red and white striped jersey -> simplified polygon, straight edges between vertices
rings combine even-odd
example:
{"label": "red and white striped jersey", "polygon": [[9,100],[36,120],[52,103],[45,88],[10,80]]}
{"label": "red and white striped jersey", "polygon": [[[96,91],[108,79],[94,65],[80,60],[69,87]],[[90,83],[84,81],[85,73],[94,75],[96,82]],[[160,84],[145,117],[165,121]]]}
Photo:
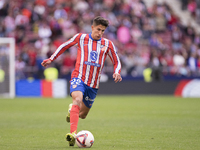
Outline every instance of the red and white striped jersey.
{"label": "red and white striped jersey", "polygon": [[112,61],[114,66],[114,72],[120,74],[121,70],[121,64],[114,45],[111,41],[105,38],[101,38],[100,40],[94,40],[91,36],[91,34],[86,34],[78,33],[69,40],[59,46],[52,56],[49,58],[53,61],[54,60],[67,49],[74,45],[77,45],[77,57],[74,71],[72,73],[71,78],[78,78],[82,80],[85,84],[93,88],[98,88],[100,80],[101,72],[103,68],[106,57],[108,55]]}

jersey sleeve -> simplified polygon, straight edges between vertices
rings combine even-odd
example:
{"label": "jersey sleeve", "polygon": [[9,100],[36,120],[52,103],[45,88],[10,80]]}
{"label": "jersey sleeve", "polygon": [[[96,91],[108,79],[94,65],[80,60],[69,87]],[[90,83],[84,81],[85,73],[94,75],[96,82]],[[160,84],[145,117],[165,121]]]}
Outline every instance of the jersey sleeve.
{"label": "jersey sleeve", "polygon": [[119,73],[120,75],[121,71],[121,63],[118,55],[115,47],[113,43],[113,42],[110,41],[109,48],[110,46],[110,50],[108,54],[114,66],[114,73]]}
{"label": "jersey sleeve", "polygon": [[50,60],[53,61],[54,60],[59,56],[65,51],[69,48],[73,46],[78,43],[80,35],[80,33],[79,33],[75,35],[70,39],[64,43],[60,45],[52,55],[51,54]]}

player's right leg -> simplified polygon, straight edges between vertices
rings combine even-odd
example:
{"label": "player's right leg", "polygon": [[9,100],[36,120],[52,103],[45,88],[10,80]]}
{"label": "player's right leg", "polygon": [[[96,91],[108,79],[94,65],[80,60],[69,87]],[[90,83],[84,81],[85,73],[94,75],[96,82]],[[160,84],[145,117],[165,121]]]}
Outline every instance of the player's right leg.
{"label": "player's right leg", "polygon": [[73,104],[70,112],[70,133],[77,132],[77,128],[79,119],[79,114],[82,101],[83,97],[83,93],[80,91],[73,91],[71,94],[73,100]]}
{"label": "player's right leg", "polygon": [[70,112],[70,133],[66,134],[66,139],[69,143],[69,146],[74,146],[75,142],[75,137],[77,132],[77,128],[79,119],[79,115],[81,103],[83,98],[83,93],[80,91],[73,91],[71,94],[73,102]]}

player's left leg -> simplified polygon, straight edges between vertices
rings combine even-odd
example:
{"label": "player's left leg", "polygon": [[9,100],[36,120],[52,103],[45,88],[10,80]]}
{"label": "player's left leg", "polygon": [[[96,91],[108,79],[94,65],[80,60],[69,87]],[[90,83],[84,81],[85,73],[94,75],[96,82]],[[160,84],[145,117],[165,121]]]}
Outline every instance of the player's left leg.
{"label": "player's left leg", "polygon": [[[91,108],[96,97],[96,95],[98,90],[87,86],[88,85],[82,85],[85,87],[83,87],[84,89],[84,93],[83,93],[80,91],[75,91],[71,93],[71,94],[73,101],[73,105],[70,104],[69,106],[68,113],[66,118],[67,122],[70,122],[70,113],[73,106],[74,105],[78,105],[80,109],[79,114],[79,118],[83,119],[87,118],[86,117],[89,112],[90,108]],[[75,89],[70,88],[70,91],[72,91]],[[82,101],[80,102],[81,97],[82,97]],[[78,94],[80,93],[84,95],[82,95]],[[79,88],[79,87],[80,86],[76,87]],[[76,100],[79,99],[78,101]]]}
{"label": "player's left leg", "polygon": [[84,85],[84,86],[86,90],[85,90],[81,104],[80,110],[79,112],[79,116],[81,119],[85,119],[91,108],[93,104],[96,97],[97,93],[98,90],[90,87],[86,85]]}
{"label": "player's left leg", "polygon": [[70,122],[70,113],[72,106],[72,102],[70,105],[69,103],[68,113],[66,117],[66,121],[69,122]]}
{"label": "player's left leg", "polygon": [[79,112],[79,116],[81,119],[85,119],[87,115],[89,112],[90,108],[89,108],[85,105],[83,101],[82,100],[81,107]]}

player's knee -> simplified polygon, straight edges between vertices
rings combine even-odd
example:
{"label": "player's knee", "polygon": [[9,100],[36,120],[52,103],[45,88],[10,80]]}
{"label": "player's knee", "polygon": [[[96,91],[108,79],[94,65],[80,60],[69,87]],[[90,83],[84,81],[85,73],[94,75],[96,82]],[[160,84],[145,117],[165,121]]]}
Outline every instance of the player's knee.
{"label": "player's knee", "polygon": [[76,97],[73,99],[73,103],[80,106],[80,105],[82,101],[82,99],[78,97]]}
{"label": "player's knee", "polygon": [[76,97],[75,100],[76,102],[81,103],[82,101],[82,99],[78,97]]}
{"label": "player's knee", "polygon": [[72,92],[73,105],[74,104],[80,106],[82,101],[82,97],[83,97],[82,93],[78,91],[74,91],[76,92]]}

